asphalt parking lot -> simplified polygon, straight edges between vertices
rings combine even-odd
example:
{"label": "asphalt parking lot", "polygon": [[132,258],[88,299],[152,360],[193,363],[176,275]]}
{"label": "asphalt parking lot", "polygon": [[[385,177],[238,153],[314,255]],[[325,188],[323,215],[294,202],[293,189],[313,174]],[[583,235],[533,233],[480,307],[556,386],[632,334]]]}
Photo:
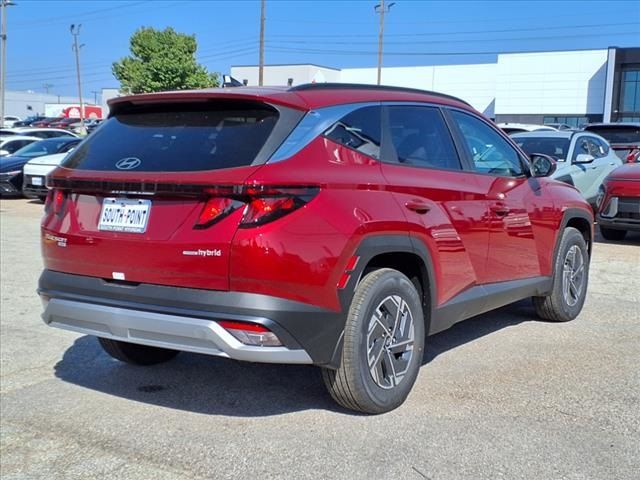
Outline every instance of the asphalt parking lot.
{"label": "asphalt parking lot", "polygon": [[41,306],[35,290],[41,267],[38,230],[42,204],[24,199],[6,199],[0,203],[1,254],[0,475],[3,479],[61,478],[108,479],[294,478],[465,479],[638,479],[640,465],[640,234],[630,235],[625,243],[595,243],[587,303],[579,318],[565,325],[537,321],[530,302],[522,302],[473,319],[429,339],[424,365],[407,403],[393,412],[377,417],[356,415],[338,408],[324,390],[318,370],[313,367],[246,364],[184,352],[171,363],[146,368],[121,365],[102,352],[96,339],[46,327],[40,319]]}

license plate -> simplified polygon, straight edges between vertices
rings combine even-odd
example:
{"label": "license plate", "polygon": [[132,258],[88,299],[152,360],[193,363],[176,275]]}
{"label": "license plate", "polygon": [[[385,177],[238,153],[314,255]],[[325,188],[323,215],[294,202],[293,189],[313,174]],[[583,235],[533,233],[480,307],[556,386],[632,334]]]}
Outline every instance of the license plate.
{"label": "license plate", "polygon": [[135,200],[130,199],[104,198],[98,228],[99,230],[108,231],[114,231],[136,233],[144,233],[147,227],[151,206],[151,201],[139,199]]}
{"label": "license plate", "polygon": [[43,184],[43,177],[32,177],[31,181],[32,185],[37,186],[42,186]]}

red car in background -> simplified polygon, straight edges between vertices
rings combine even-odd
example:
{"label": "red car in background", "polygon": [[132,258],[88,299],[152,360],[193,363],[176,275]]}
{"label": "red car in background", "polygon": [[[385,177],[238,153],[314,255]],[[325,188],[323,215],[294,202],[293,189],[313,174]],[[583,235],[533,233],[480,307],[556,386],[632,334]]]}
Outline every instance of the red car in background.
{"label": "red car in background", "polygon": [[624,161],[630,163],[640,162],[640,123],[635,123],[628,122],[624,123],[593,124],[585,126],[584,130],[597,134],[606,139],[616,154]]}
{"label": "red car in background", "polygon": [[51,126],[51,123],[58,121],[63,117],[48,117],[41,120],[33,122],[30,126],[33,127],[47,127]]}
{"label": "red car in background", "polygon": [[63,117],[49,124],[49,127],[66,129],[70,129],[70,125],[76,123],[80,121],[80,119],[78,118]]}
{"label": "red car in background", "polygon": [[640,231],[640,163],[622,165],[612,172],[604,181],[598,199],[599,210],[597,218],[602,236],[608,240],[623,240],[628,231]]}

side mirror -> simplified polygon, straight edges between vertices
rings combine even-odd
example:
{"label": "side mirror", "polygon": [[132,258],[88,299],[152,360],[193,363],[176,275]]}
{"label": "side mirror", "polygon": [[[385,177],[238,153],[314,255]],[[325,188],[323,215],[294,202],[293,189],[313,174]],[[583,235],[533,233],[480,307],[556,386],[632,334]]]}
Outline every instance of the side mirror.
{"label": "side mirror", "polygon": [[555,172],[557,168],[557,164],[555,159],[548,155],[535,153],[530,155],[531,168],[531,172],[533,177],[549,177]]}
{"label": "side mirror", "polygon": [[0,150],[0,156],[10,155],[9,154],[10,152],[6,150]]}
{"label": "side mirror", "polygon": [[590,163],[594,161],[595,157],[589,154],[578,154],[574,161],[574,163]]}

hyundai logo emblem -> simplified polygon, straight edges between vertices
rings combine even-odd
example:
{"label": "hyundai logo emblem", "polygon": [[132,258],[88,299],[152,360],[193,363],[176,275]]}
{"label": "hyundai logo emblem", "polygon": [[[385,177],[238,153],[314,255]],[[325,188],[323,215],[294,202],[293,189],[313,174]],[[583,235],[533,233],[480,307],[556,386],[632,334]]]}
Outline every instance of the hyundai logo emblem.
{"label": "hyundai logo emblem", "polygon": [[141,160],[135,157],[129,157],[118,160],[115,165],[116,168],[122,170],[129,170],[137,168],[141,164]]}

